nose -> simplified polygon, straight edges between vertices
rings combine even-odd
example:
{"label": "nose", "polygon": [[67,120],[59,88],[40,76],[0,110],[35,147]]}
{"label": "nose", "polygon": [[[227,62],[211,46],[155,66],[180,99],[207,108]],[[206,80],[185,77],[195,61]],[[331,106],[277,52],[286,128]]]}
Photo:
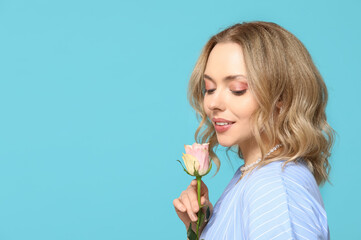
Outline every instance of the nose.
{"label": "nose", "polygon": [[225,100],[223,95],[221,91],[217,91],[217,90],[211,94],[207,95],[205,99],[207,107],[211,110],[214,111],[221,111],[225,110]]}

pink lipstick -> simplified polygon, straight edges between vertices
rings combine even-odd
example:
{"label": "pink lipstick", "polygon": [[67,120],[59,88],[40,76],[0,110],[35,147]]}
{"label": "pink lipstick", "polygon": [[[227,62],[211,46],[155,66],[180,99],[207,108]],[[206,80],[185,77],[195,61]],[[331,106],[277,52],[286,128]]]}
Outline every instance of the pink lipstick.
{"label": "pink lipstick", "polygon": [[226,131],[231,128],[234,123],[234,122],[221,118],[214,118],[212,119],[214,124],[215,130],[219,133],[225,132]]}

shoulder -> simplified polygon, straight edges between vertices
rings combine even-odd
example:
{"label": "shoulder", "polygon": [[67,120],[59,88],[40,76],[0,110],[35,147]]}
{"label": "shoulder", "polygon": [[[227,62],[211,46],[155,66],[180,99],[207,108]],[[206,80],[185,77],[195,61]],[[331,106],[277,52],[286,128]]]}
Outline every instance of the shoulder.
{"label": "shoulder", "polygon": [[319,192],[318,186],[315,179],[313,175],[308,168],[306,164],[302,161],[296,163],[294,162],[290,162],[285,165],[285,161],[275,161],[264,166],[258,169],[251,173],[250,176],[245,176],[247,182],[246,185],[245,194],[246,196],[257,195],[264,193],[268,190],[273,190],[276,194],[278,189],[283,193],[288,195],[301,194],[312,195],[323,207],[323,202]]}
{"label": "shoulder", "polygon": [[243,207],[242,216],[251,238],[262,232],[266,238],[275,236],[272,234],[281,233],[288,237],[295,237],[295,235],[305,236],[312,239],[319,236],[328,234],[327,220],[321,196],[315,180],[312,174],[303,162],[296,163],[292,162],[287,163],[283,170],[282,167],[285,161],[276,161],[257,169],[248,176],[245,177],[245,188],[243,198]]}

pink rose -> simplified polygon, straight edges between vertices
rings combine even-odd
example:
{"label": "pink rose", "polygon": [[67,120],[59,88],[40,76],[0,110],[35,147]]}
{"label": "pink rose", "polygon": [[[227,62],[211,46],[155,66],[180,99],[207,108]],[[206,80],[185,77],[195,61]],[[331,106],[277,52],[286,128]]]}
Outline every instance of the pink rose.
{"label": "pink rose", "polygon": [[[207,205],[201,205],[201,195],[200,197],[201,189],[201,180],[202,176],[208,174],[212,167],[209,157],[209,143],[200,144],[196,143],[192,145],[184,145],[186,153],[185,155],[184,152],[182,158],[185,164],[186,169],[179,160],[177,160],[182,166],[184,171],[188,174],[192,176],[196,176],[197,184],[197,193],[198,205],[200,209],[201,209]],[[208,205],[205,213],[202,211],[198,211],[197,216],[198,216],[197,225],[197,229],[196,233],[192,230],[191,225],[190,221],[189,226],[187,232],[187,236],[191,239],[199,239],[199,228],[203,223],[203,221],[208,221],[210,214],[209,206]]]}
{"label": "pink rose", "polygon": [[200,144],[196,143],[192,144],[194,145],[184,145],[186,153],[185,155],[184,152],[182,158],[185,164],[187,171],[190,175],[197,176],[197,175],[202,176],[208,173],[210,169],[208,168],[210,167],[209,150],[208,152],[209,143]]}

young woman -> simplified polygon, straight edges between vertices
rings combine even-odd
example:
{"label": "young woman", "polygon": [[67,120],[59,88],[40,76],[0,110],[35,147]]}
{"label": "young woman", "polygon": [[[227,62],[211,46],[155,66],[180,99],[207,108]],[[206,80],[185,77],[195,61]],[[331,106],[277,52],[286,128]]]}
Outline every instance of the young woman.
{"label": "young woman", "polygon": [[[325,111],[328,97],[326,85],[303,44],[292,34],[278,25],[270,22],[250,22],[232,26],[213,36],[206,44],[196,64],[189,83],[189,102],[202,120],[195,134],[195,138],[198,143],[209,142],[210,156],[217,166],[216,174],[220,167],[220,162],[213,150],[218,144],[227,147],[227,151],[236,146],[240,158],[244,160],[244,165],[240,166],[214,207],[209,199],[207,186],[202,182],[201,203],[211,207],[211,219],[200,228],[201,234],[200,239],[210,240],[237,239],[269,240],[274,239],[330,239],[330,234],[324,204],[318,186],[328,181],[330,166],[328,161],[334,141],[335,132],[327,123]],[[173,202],[176,213],[188,229],[190,221],[195,232],[198,208],[195,179]],[[206,128],[200,133],[202,127]]]}

